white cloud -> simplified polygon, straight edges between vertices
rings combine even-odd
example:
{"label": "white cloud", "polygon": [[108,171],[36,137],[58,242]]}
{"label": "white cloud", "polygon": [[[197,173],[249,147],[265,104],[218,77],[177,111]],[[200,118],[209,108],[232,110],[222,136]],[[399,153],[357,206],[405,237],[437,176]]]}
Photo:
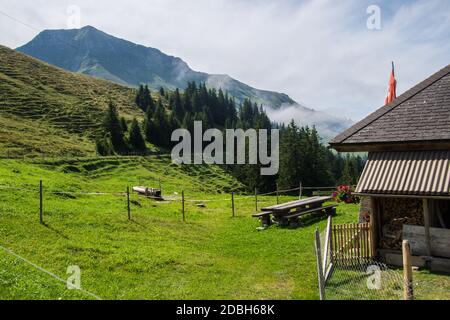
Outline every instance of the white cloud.
{"label": "white cloud", "polygon": [[[142,44],[158,48],[166,53],[180,56],[194,69],[211,73],[226,73],[239,80],[259,88],[284,92],[305,105],[337,115],[359,119],[382,104],[388,79],[390,61],[395,60],[400,93],[422,79],[449,63],[450,2],[442,0],[421,0],[406,2],[345,0],[347,1],[317,0],[312,1],[276,0],[210,0],[96,1],[24,1],[2,0],[0,10],[39,29],[52,28],[66,28],[67,22],[66,8],[73,3],[81,8],[81,23],[92,25],[108,33]],[[0,29],[9,31],[0,33],[0,42],[14,48],[28,41],[37,33],[0,14]],[[369,31],[366,27],[366,7],[374,2],[381,7],[382,31]]]}
{"label": "white cloud", "polygon": [[353,123],[351,120],[331,115],[327,113],[319,111],[314,111],[310,109],[302,107],[290,105],[283,105],[280,109],[276,110],[272,109],[266,109],[267,114],[272,121],[280,124],[282,123],[287,124],[294,118],[296,124],[301,127],[307,126],[311,127],[311,123],[315,125],[322,138],[326,141],[328,141],[334,137],[339,133],[350,127]]}

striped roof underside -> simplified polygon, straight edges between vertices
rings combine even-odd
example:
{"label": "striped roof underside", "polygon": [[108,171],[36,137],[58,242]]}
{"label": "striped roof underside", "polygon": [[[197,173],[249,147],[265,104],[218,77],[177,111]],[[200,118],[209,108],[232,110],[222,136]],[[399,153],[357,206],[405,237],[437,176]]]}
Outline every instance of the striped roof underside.
{"label": "striped roof underside", "polygon": [[406,195],[441,196],[450,196],[450,151],[416,151],[394,152],[376,152],[370,153],[366,164],[356,189],[357,193],[382,194]]}

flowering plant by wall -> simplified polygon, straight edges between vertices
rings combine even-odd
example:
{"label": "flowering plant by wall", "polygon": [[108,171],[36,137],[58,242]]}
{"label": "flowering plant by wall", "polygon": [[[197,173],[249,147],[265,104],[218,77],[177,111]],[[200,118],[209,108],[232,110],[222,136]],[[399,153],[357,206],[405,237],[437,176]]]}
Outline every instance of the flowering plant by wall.
{"label": "flowering plant by wall", "polygon": [[338,202],[353,203],[359,203],[360,201],[359,197],[356,196],[352,194],[353,191],[351,186],[346,185],[342,185],[337,187],[336,191],[333,192],[332,196],[334,200]]}

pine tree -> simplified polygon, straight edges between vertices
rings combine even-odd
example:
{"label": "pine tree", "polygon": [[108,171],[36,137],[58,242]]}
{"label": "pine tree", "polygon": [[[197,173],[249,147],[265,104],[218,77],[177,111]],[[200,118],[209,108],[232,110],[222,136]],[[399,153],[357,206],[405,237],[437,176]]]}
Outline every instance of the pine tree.
{"label": "pine tree", "polygon": [[103,137],[101,139],[100,137],[96,139],[95,143],[96,147],[96,151],[97,155],[104,156],[113,155],[114,153],[108,142],[108,140]]}
{"label": "pine tree", "polygon": [[142,136],[141,130],[139,126],[139,124],[136,118],[134,118],[132,122],[130,127],[129,140],[130,145],[132,149],[137,151],[141,151],[141,152],[146,150],[146,147],[144,139]]}
{"label": "pine tree", "polygon": [[182,123],[182,128],[186,129],[190,132],[193,133],[193,121],[192,114],[189,112],[187,112],[184,117]]}
{"label": "pine tree", "polygon": [[143,111],[147,111],[149,108],[151,113],[152,111],[153,113],[155,106],[155,104],[153,99],[151,95],[151,92],[147,85],[144,88],[144,96],[145,110]]}
{"label": "pine tree", "polygon": [[299,183],[300,179],[304,179],[301,176],[301,161],[302,163],[301,144],[299,130],[294,121],[291,121],[281,135],[280,148],[280,165],[278,183],[281,188],[291,188]]}
{"label": "pine tree", "polygon": [[135,101],[136,105],[140,107],[142,110],[142,100],[144,88],[142,84],[140,84],[137,93],[135,97]]}
{"label": "pine tree", "polygon": [[174,93],[173,104],[173,108],[172,108],[176,118],[178,121],[182,121],[184,116],[184,113],[182,101],[179,90],[177,87]]}
{"label": "pine tree", "polygon": [[124,133],[128,131],[128,126],[126,121],[124,117],[121,117],[120,120],[120,124],[122,129],[122,133],[123,131]]}
{"label": "pine tree", "polygon": [[103,126],[108,137],[110,138],[112,146],[115,152],[122,153],[127,151],[126,143],[125,143],[123,131],[121,126],[118,113],[116,108],[110,100],[108,107],[108,109],[103,122]]}
{"label": "pine tree", "polygon": [[351,185],[353,184],[353,180],[351,172],[351,169],[348,161],[345,161],[344,167],[343,169],[341,178],[339,180],[339,184],[344,185]]}
{"label": "pine tree", "polygon": [[144,134],[147,141],[151,142],[154,139],[152,138],[154,131],[153,126],[152,113],[150,107],[145,114],[143,127],[144,129]]}
{"label": "pine tree", "polygon": [[163,105],[161,100],[159,100],[153,118],[153,127],[154,131],[151,138],[151,142],[159,146],[164,147],[168,147],[170,144],[170,140],[171,132],[169,132],[169,126],[168,122]]}

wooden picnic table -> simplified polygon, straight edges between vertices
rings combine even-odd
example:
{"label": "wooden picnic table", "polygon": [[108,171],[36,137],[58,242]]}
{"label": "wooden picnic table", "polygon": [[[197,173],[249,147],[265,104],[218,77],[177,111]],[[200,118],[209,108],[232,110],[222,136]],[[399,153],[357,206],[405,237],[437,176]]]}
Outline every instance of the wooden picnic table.
{"label": "wooden picnic table", "polygon": [[[335,204],[324,206],[322,204],[333,199],[328,196],[315,196],[309,198],[287,202],[262,208],[263,213],[255,214],[254,217],[260,217],[263,224],[270,224],[270,214],[272,214],[276,223],[282,226],[286,226],[290,223],[297,226],[299,217],[305,214],[321,212],[328,212],[332,213],[334,209],[337,205]],[[295,209],[295,213],[291,211]]]}

